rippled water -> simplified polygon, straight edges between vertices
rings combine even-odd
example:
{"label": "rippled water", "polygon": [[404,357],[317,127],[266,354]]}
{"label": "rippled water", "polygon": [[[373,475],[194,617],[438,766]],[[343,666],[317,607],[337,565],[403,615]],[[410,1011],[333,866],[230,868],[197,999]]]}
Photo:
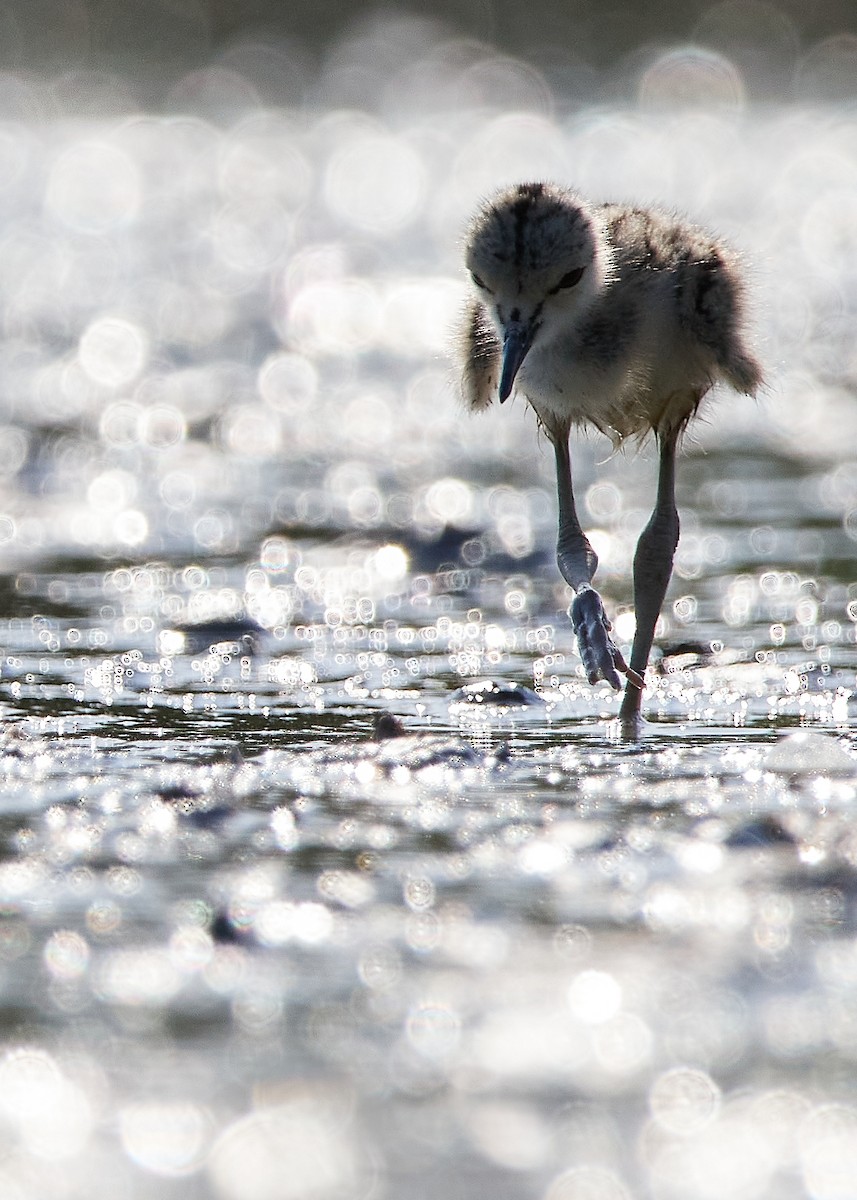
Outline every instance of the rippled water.
{"label": "rippled water", "polygon": [[[857,116],[851,107],[747,106],[739,67],[722,54],[686,49],[640,63],[634,104],[580,104],[580,79],[554,78],[418,23],[388,23],[332,52],[311,106],[266,108],[252,51],[188,77],[153,116],[98,80],[46,84],[7,74],[0,89],[0,514],[3,737],[0,746],[0,1198],[151,1197],[293,1200],[369,1197],[599,1200],[857,1197],[857,887],[855,697],[857,438],[853,340],[857,303]],[[637,744],[615,737],[615,695],[583,680],[555,565],[552,457],[520,400],[473,419],[459,411],[445,349],[462,295],[460,229],[480,194],[525,175],[560,178],[595,196],[661,200],[721,229],[746,253],[768,386],[759,403],[717,396],[685,447],[678,484],[684,531]],[[617,454],[597,437],[574,444],[577,492],[601,560],[599,580],[623,645],[632,633],[629,563],[654,490],[650,449]],[[826,78],[840,60],[816,48],[800,78]],[[400,717],[406,736],[373,740],[378,714]]]}

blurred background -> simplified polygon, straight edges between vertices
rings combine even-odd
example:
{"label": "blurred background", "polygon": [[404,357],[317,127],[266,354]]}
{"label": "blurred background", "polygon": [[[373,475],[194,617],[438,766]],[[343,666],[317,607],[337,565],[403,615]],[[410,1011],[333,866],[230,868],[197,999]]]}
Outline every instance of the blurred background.
{"label": "blurred background", "polygon": [[[744,251],[759,349],[769,384],[759,406],[724,396],[692,440],[697,449],[762,447],[766,475],[776,474],[769,457],[836,466],[800,493],[816,521],[833,517],[832,556],[851,548],[856,494],[846,443],[855,430],[851,326],[854,306],[856,17],[843,5],[776,5],[755,0],[649,8],[566,5],[441,4],[428,10],[314,5],[82,2],[53,0],[0,8],[0,299],[4,337],[0,355],[0,538],[10,569],[46,553],[248,552],[276,530],[358,528],[434,536],[449,526],[485,532],[491,545],[522,559],[542,544],[551,522],[550,465],[520,404],[478,421],[461,420],[450,353],[461,298],[460,235],[478,200],[505,182],[528,176],[568,181],[593,198],[662,203],[709,224]],[[604,546],[603,571],[625,570],[626,542],[649,498],[635,489],[639,466],[632,457],[605,465],[619,492],[593,493],[590,517],[617,546],[616,562]],[[490,486],[521,472],[515,535],[499,530]],[[737,487],[703,494],[730,519],[746,511],[758,469]],[[606,448],[595,440],[579,451],[583,491]],[[806,528],[793,553],[821,553]],[[776,528],[765,543],[776,560]]]}
{"label": "blurred background", "polygon": [[[853,61],[857,16],[848,0],[822,0],[809,6],[793,0],[727,0],[714,4],[691,0],[687,3],[619,4],[603,5],[576,0],[564,4],[539,0],[525,7],[501,0],[440,0],[433,4],[374,5],[336,0],[298,0],[287,7],[275,0],[156,0],[144,6],[128,0],[41,0],[2,5],[2,69],[45,72],[106,71],[123,77],[138,100],[163,102],[163,91],[189,71],[213,64],[240,69],[242,46],[245,68],[254,43],[260,59],[251,80],[267,102],[332,101],[318,73],[323,64],[331,66],[332,50],[372,26],[405,20],[427,22],[446,38],[472,40],[533,63],[551,79],[588,78],[587,100],[594,84],[631,96],[639,63],[678,44],[691,43],[734,57],[754,99],[805,97],[813,100],[845,98],[850,85],[848,62]],[[290,64],[289,80],[276,69],[277,58]]]}

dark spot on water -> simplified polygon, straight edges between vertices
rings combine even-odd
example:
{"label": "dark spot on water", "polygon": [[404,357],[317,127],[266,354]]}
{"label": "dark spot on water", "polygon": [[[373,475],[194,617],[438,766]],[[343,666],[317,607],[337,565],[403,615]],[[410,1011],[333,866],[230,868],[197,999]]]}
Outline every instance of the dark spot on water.
{"label": "dark spot on water", "polygon": [[451,703],[461,703],[477,705],[492,705],[498,707],[545,707],[545,700],[531,689],[524,685],[500,680],[484,679],[464,686],[456,691],[451,698]]}
{"label": "dark spot on water", "polygon": [[794,845],[796,841],[776,816],[766,815],[747,822],[732,833],[725,841],[725,845],[734,848],[756,848],[780,845]]}
{"label": "dark spot on water", "polygon": [[379,742],[401,737],[407,736],[407,731],[399,718],[390,713],[384,712],[376,715],[374,719],[374,739]]}

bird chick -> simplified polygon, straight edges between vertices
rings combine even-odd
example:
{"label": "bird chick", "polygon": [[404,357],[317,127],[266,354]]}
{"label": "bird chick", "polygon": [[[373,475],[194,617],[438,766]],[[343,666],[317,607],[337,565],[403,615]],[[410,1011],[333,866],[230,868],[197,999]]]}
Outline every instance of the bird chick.
{"label": "bird chick", "polygon": [[[618,690],[627,677],[619,716],[630,725],[639,720],[645,673],[680,531],[675,499],[675,449],[682,432],[710,388],[720,380],[751,396],[762,381],[761,368],[744,343],[744,288],[738,256],[713,236],[662,211],[615,204],[591,205],[571,191],[545,183],[522,183],[499,193],[478,211],[467,236],[466,263],[474,289],[459,336],[462,389],[467,407],[479,411],[519,390],[529,402],[555,450],[559,512],[557,559],[560,572],[576,594],[570,611],[587,677],[592,684],[602,677]],[[629,665],[610,638],[611,626],[592,582],[598,560],[576,517],[568,443],[571,426],[595,426],[616,444],[653,433],[660,447],[657,498],[651,518],[640,536],[634,560],[635,635]]]}

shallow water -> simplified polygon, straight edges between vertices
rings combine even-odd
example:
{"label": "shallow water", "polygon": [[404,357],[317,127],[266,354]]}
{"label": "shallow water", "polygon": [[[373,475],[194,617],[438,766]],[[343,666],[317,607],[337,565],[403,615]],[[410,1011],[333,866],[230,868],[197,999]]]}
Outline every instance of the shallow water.
{"label": "shallow water", "polygon": [[[263,108],[252,66],[190,77],[153,116],[118,94],[98,93],[98,116],[64,117],[59,86],[6,76],[2,117],[0,516],[3,739],[0,749],[0,1196],[297,1200],[379,1196],[591,1200],[857,1197],[857,927],[855,678],[857,467],[853,340],[857,286],[852,190],[857,173],[857,119],[850,108],[748,107],[728,59],[684,56],[679,96],[670,55],[641,67],[637,103],[583,107],[531,68],[468,44],[439,46],[429,27],[394,23],[332,52],[312,107]],[[684,530],[637,743],[616,736],[616,696],[584,683],[553,558],[552,459],[520,400],[472,420],[458,410],[445,352],[462,293],[457,242],[463,220],[486,189],[527,174],[569,179],[596,197],[656,198],[721,228],[746,252],[768,389],[758,402],[717,396],[685,447],[678,487]],[[651,450],[618,454],[597,438],[575,443],[576,489],[601,560],[599,581],[623,646],[632,633],[629,563],[654,490]],[[401,717],[409,736],[374,742],[377,714]],[[390,44],[400,65],[376,86]]]}

